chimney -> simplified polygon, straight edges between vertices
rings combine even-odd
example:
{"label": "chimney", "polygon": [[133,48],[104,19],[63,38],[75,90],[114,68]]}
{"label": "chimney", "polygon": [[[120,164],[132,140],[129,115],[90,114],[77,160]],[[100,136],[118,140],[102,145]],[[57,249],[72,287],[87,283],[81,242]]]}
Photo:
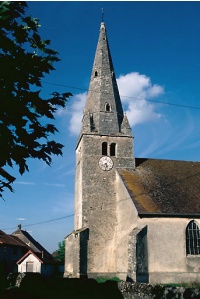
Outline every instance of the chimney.
{"label": "chimney", "polygon": [[19,230],[21,230],[21,224],[19,224],[18,227]]}

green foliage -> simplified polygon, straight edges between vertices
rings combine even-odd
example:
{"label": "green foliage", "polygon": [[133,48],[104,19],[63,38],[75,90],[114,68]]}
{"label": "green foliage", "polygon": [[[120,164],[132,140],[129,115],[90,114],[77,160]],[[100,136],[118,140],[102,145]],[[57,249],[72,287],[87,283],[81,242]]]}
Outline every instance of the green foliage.
{"label": "green foliage", "polygon": [[99,283],[103,283],[107,281],[113,281],[120,282],[121,280],[117,277],[107,278],[103,277],[99,277],[95,280]]}
{"label": "green foliage", "polygon": [[64,240],[58,243],[58,250],[56,250],[56,259],[59,261],[64,261],[65,259],[65,242]]}
{"label": "green foliage", "polygon": [[28,158],[35,158],[45,161],[49,166],[52,161],[51,155],[61,155],[63,145],[50,139],[50,135],[58,132],[53,123],[46,123],[50,120],[53,121],[56,110],[60,107],[64,108],[71,93],[65,93],[61,95],[55,91],[50,99],[42,99],[40,96],[40,91],[42,87],[41,79],[52,70],[54,70],[53,63],[59,61],[57,52],[49,48],[50,40],[42,40],[38,32],[39,26],[39,20],[25,15],[25,10],[27,6],[26,2],[6,1],[0,3],[0,101],[1,104],[0,113],[0,197],[2,197],[2,192],[7,188],[13,191],[11,184],[16,179],[3,169],[6,165],[12,168],[16,164],[21,174],[29,170],[27,162]]}

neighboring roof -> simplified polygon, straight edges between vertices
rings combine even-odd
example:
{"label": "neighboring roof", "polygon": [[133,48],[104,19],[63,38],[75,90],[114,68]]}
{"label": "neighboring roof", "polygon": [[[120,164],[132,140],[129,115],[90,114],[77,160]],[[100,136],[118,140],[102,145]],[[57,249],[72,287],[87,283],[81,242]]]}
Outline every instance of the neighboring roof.
{"label": "neighboring roof", "polygon": [[16,240],[19,244],[21,244],[22,247],[23,245],[26,249],[27,250],[31,249],[29,247],[29,246],[16,236],[12,235],[9,235]]}
{"label": "neighboring roof", "polygon": [[31,250],[35,253],[41,253],[43,252],[45,256],[49,258],[52,257],[50,253],[39,243],[26,231],[24,230],[22,230],[21,231],[20,226],[16,231],[12,233],[12,235],[17,237],[21,240],[26,244],[28,245]]}
{"label": "neighboring roof", "polygon": [[181,161],[171,160],[143,159],[141,158],[136,158],[136,170],[118,169],[118,172],[132,199],[140,216],[146,216],[154,214],[159,216],[160,215],[200,215],[200,162]]}
{"label": "neighboring roof", "polygon": [[5,233],[1,230],[0,231],[0,245],[2,244],[7,245],[18,246],[23,247],[21,246],[25,247],[27,245],[25,244],[20,240],[19,239],[9,235]]}

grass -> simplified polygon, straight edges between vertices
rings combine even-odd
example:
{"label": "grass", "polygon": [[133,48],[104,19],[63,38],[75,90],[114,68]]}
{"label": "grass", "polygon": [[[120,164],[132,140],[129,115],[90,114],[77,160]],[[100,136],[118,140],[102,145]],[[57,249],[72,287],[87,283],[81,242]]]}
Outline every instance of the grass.
{"label": "grass", "polygon": [[96,281],[99,283],[103,283],[107,281],[111,281],[120,282],[121,280],[117,277],[107,278],[103,277],[100,277],[96,278]]}

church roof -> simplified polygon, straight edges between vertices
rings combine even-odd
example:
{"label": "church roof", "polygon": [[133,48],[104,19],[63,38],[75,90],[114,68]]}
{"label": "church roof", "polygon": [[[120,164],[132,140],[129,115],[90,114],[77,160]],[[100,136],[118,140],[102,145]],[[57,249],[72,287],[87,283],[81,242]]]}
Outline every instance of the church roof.
{"label": "church roof", "polygon": [[141,217],[150,216],[181,216],[183,217],[189,215],[200,216],[200,162],[168,160],[148,159],[136,158],[136,166],[135,170],[123,169],[118,169],[118,172],[134,203],[138,212]]}

